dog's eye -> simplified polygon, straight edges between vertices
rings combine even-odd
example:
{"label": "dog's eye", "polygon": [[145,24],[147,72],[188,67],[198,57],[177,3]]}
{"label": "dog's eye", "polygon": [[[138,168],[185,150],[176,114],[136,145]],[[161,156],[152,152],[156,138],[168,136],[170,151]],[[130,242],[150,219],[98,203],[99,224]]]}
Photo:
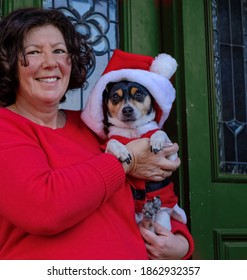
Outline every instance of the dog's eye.
{"label": "dog's eye", "polygon": [[116,104],[121,101],[121,97],[116,93],[112,95],[111,98],[110,97],[112,103],[115,104]]}
{"label": "dog's eye", "polygon": [[135,91],[134,98],[137,102],[138,101],[143,101],[143,100],[145,96],[143,92],[139,91],[137,91],[136,93]]}

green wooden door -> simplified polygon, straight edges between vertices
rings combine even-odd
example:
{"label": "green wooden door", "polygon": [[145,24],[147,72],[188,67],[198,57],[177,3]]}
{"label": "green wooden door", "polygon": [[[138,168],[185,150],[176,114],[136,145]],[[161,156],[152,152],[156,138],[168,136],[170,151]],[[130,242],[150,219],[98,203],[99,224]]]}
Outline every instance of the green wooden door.
{"label": "green wooden door", "polygon": [[[184,85],[180,106],[184,112],[182,121],[186,127],[186,133],[183,132],[181,142],[186,137],[186,155],[182,164],[187,166],[186,180],[189,185],[190,199],[191,228],[195,241],[196,248],[193,259],[247,259],[247,175],[242,172],[236,172],[232,169],[220,171],[222,149],[228,149],[224,152],[229,154],[231,147],[221,147],[227,144],[226,139],[221,139],[228,135],[218,135],[223,132],[219,124],[220,114],[218,105],[226,96],[228,90],[236,94],[237,82],[229,89],[224,86],[229,81],[225,79],[228,66],[222,64],[221,75],[221,100],[217,100],[216,74],[213,48],[214,44],[213,39],[212,7],[211,3],[215,1],[191,0],[175,1],[184,16],[179,35],[183,37],[183,45],[182,49],[183,67],[180,77]],[[240,99],[231,99],[224,101],[225,108],[220,108],[228,113],[233,106],[236,112],[246,109],[246,94],[243,89],[243,97],[242,101],[245,105],[242,107]],[[246,158],[246,149],[247,139],[246,118],[242,122],[244,128],[241,133],[244,143],[242,155],[238,154],[239,158]],[[241,68],[233,70],[236,65],[231,68],[232,77],[237,80]],[[221,49],[221,64],[228,58],[222,55],[224,49]],[[234,149],[238,149],[241,143],[237,141]],[[231,18],[236,17],[235,12],[240,10],[232,11]],[[239,1],[239,9],[244,1]],[[235,124],[238,125],[238,119],[234,119]],[[233,22],[228,26],[233,29]],[[229,118],[226,123],[230,124]],[[236,62],[232,61],[232,66]],[[242,165],[246,165],[246,160]]]}

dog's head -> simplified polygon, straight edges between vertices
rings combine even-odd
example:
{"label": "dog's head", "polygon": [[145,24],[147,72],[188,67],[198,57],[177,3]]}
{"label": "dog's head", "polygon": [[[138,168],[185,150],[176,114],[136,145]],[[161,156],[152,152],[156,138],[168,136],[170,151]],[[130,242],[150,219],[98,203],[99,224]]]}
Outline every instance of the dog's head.
{"label": "dog's head", "polygon": [[151,94],[145,87],[140,84],[135,82],[125,81],[120,81],[122,82],[109,83],[104,91],[103,96],[104,111],[106,123],[115,125],[121,127],[129,127],[134,128],[138,126],[143,125],[155,119],[154,100]]}

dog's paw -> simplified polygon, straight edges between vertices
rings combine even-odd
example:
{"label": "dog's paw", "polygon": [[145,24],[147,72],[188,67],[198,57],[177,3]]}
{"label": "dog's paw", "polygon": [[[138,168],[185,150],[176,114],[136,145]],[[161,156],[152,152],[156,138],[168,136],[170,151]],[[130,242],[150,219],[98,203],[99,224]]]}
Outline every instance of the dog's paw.
{"label": "dog's paw", "polygon": [[124,145],[118,141],[114,139],[112,139],[108,141],[105,152],[110,153],[116,156],[121,162],[125,162],[128,164],[130,164],[131,160],[131,155],[130,155],[128,150],[125,145]]}
{"label": "dog's paw", "polygon": [[[150,141],[150,147],[151,151],[155,153],[155,154],[162,150],[166,147],[168,147],[172,145],[172,143],[167,135],[164,131],[160,130],[158,130],[151,136]],[[170,160],[175,160],[177,157],[177,153],[170,155],[167,158]]]}
{"label": "dog's paw", "polygon": [[157,153],[162,150],[166,147],[172,144],[170,140],[165,132],[161,130],[158,130],[151,136],[150,141],[150,148],[152,152]]}

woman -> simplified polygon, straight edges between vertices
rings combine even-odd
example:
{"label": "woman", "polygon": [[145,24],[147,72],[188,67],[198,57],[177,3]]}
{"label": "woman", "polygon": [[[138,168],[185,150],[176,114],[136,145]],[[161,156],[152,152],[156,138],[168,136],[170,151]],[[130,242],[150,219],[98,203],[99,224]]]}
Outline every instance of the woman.
{"label": "woman", "polygon": [[143,139],[127,144],[133,159],[131,164],[120,163],[113,155],[102,153],[98,139],[80,120],[80,113],[66,110],[59,110],[59,102],[64,101],[67,90],[81,87],[85,81],[86,74],[91,65],[91,50],[86,44],[84,38],[74,30],[73,26],[62,13],[55,10],[47,10],[28,8],[15,11],[0,22],[0,101],[3,108],[0,109],[0,128],[1,132],[0,153],[0,175],[1,179],[0,192],[0,259],[145,259],[149,258],[172,259],[189,258],[193,250],[193,241],[186,227],[174,221],[172,233],[156,224],[156,235],[142,228],[138,228],[134,219],[134,207],[130,208],[133,203],[130,189],[125,180],[125,174],[159,181],[170,175],[179,166],[180,161],[171,162],[164,157],[179,150],[176,144],[155,156],[149,150],[147,140]]}

